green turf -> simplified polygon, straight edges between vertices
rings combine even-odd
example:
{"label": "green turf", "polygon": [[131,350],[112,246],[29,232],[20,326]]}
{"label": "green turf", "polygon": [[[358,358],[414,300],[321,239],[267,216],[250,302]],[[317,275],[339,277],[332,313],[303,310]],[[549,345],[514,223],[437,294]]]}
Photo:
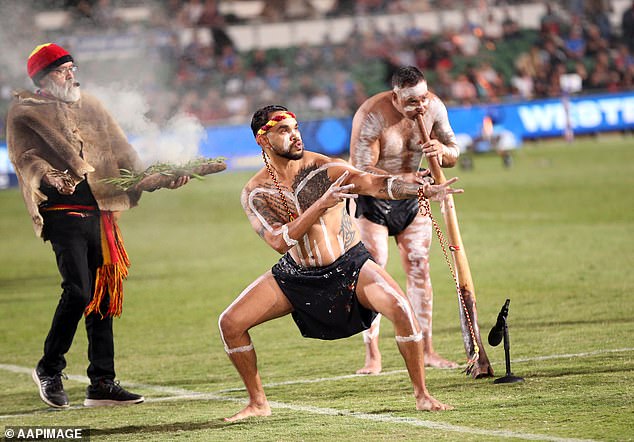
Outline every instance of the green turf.
{"label": "green turf", "polygon": [[[527,439],[546,440],[571,439],[632,440],[634,432],[634,300],[634,252],[634,139],[617,137],[566,144],[553,142],[526,145],[514,154],[513,168],[503,169],[501,159],[492,155],[476,156],[474,171],[447,171],[459,175],[466,193],[455,198],[460,225],[476,288],[481,329],[486,335],[506,297],[512,299],[509,319],[514,373],[526,379],[522,384],[496,385],[490,380],[472,380],[457,370],[427,370],[427,383],[432,395],[456,407],[453,412],[417,413],[404,366],[395,345],[392,326],[385,320],[381,329],[384,376],[342,378],[362,365],[364,353],[360,336],[328,343],[301,338],[289,316],[260,326],[252,331],[262,377],[274,415],[226,425],[220,419],[237,411],[246,396],[238,376],[223,351],[217,328],[217,316],[253,279],[271,267],[277,257],[251,229],[239,205],[239,192],[251,173],[223,172],[175,191],[163,190],[143,196],[140,207],[123,215],[120,224],[132,262],[123,315],[115,324],[118,375],[124,385],[134,385],[149,401],[139,406],[92,409],[80,408],[86,384],[74,377],[64,382],[74,408],[60,412],[51,411],[40,401],[28,371],[37,362],[59,293],[59,279],[50,247],[34,237],[19,191],[0,191],[0,307],[0,426],[31,425],[59,425],[91,428],[91,440],[191,440],[195,441],[270,440],[454,440],[459,441]],[[437,242],[432,253],[432,276],[435,290],[434,344],[445,357],[464,362],[455,292]],[[68,358],[68,375],[85,376],[86,340],[82,325]],[[504,375],[503,347],[486,347],[498,375]],[[387,267],[402,285],[405,277],[396,258]],[[180,392],[209,394],[195,398],[168,398]]]}

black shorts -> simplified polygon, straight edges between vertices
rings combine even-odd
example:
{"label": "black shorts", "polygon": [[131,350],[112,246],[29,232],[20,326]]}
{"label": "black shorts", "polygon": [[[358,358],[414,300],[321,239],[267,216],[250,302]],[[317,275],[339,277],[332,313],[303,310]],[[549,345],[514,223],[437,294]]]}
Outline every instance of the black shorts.
{"label": "black shorts", "polygon": [[297,264],[287,252],[272,268],[272,273],[282,291],[294,308],[292,316],[303,337],[327,340],[346,338],[369,328],[378,313],[361,306],[355,292],[360,271],[365,262],[372,257],[362,243],[358,243],[330,265],[323,267],[303,267]]}
{"label": "black shorts", "polygon": [[358,218],[363,217],[376,224],[382,225],[387,227],[389,236],[394,236],[400,233],[408,227],[414,220],[418,214],[419,210],[417,199],[395,200],[390,200],[380,199],[368,196],[359,195],[356,201],[356,211],[355,216]]}

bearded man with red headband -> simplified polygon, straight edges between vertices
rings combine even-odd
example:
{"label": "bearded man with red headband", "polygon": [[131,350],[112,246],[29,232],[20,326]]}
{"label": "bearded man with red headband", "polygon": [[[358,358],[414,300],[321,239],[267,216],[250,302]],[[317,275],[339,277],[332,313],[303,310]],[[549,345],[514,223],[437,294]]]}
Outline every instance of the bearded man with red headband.
{"label": "bearded man with red headband", "polygon": [[386,271],[370,259],[370,255],[361,242],[359,233],[346,207],[346,201],[360,194],[397,200],[435,197],[462,192],[449,186],[457,180],[452,179],[441,185],[431,185],[423,180],[424,174],[419,174],[414,182],[406,182],[398,176],[372,174],[360,171],[343,161],[305,150],[295,115],[282,106],[274,105],[259,109],[252,118],[251,128],[262,151],[265,166],[251,178],[243,189],[241,201],[251,225],[264,241],[283,256],[275,265],[244,290],[219,318],[219,326],[225,350],[243,380],[249,395],[249,403],[245,408],[225,420],[232,421],[254,416],[269,416],[271,412],[257,368],[255,350],[248,331],[254,326],[290,313],[303,337],[330,340],[344,338],[369,328],[378,311],[394,323],[397,344],[403,357],[413,386],[417,410],[443,410],[452,408],[431,397],[425,385],[422,334],[411,305],[396,283]]}
{"label": "bearded man with red headband", "polygon": [[[62,383],[62,371],[66,365],[65,355],[70,348],[80,319],[84,314],[87,333],[89,366],[87,372],[92,384],[87,389],[84,406],[114,405],[143,402],[143,397],[125,390],[115,380],[112,318],[121,314],[123,296],[122,286],[129,264],[116,222],[116,213],[136,206],[142,191],[135,188],[125,192],[101,180],[120,176],[120,169],[141,171],[141,161],[118,124],[95,97],[82,92],[75,78],[77,67],[72,56],[63,48],[53,43],[47,43],[36,47],[28,58],[27,67],[28,74],[38,88],[35,92],[21,91],[16,93],[9,110],[7,120],[8,149],[36,235],[51,242],[62,279],[62,293],[44,347],[44,354],[31,375],[38,386],[41,399],[53,408],[68,408],[69,400]],[[169,185],[173,189],[188,182],[189,177],[180,177]]]}

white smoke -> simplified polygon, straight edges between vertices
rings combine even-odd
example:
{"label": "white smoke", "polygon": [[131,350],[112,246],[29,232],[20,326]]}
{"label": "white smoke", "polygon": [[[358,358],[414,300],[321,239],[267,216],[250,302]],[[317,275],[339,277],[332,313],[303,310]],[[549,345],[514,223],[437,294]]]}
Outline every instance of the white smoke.
{"label": "white smoke", "polygon": [[106,87],[91,87],[89,93],[96,96],[111,113],[127,135],[146,167],[154,163],[165,162],[176,164],[181,164],[198,157],[200,143],[206,136],[205,129],[197,118],[188,114],[176,114],[162,128],[146,117],[150,109],[148,104],[141,93],[132,89],[127,89],[117,84]]}
{"label": "white smoke", "polygon": [[[152,56],[151,51],[134,58],[106,62],[97,55],[75,50],[78,37],[66,30],[47,33],[37,29],[36,18],[43,8],[37,4],[38,0],[0,0],[0,47],[4,49],[0,67],[0,97],[7,101],[11,99],[11,90],[36,89],[26,74],[27,59],[34,46],[47,42],[55,42],[63,46],[72,54],[80,68],[77,77],[85,90],[99,98],[120,125],[147,166],[156,162],[184,163],[199,156],[199,145],[206,133],[203,127],[195,117],[188,115],[176,115],[161,128],[146,117],[151,109],[141,90],[153,73],[160,72],[163,61]],[[58,11],[65,2],[55,0],[51,5],[59,6]],[[160,83],[149,81],[155,87],[160,87]],[[121,83],[113,83],[111,79],[116,79]]]}

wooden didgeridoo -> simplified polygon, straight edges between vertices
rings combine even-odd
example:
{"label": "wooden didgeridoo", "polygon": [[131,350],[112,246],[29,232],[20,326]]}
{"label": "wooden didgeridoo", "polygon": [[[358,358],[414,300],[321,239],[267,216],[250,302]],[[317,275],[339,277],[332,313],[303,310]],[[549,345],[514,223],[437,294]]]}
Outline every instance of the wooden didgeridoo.
{"label": "wooden didgeridoo", "polygon": [[[478,358],[472,367],[467,367],[467,374],[474,378],[493,377],[493,371],[483,346],[478,325],[475,291],[470,269],[460,232],[454,203],[453,195],[449,194],[440,202],[441,212],[446,226],[449,245],[453,260],[457,279],[464,305],[459,301],[459,310],[463,340],[468,360],[473,357],[475,349],[468,321],[465,312],[465,308],[471,323],[475,339],[479,348]],[[425,158],[436,184],[441,184],[447,182],[437,157],[426,158],[424,154],[419,165],[419,171]],[[430,138],[421,114],[419,114],[416,119],[424,143],[428,142]]]}

